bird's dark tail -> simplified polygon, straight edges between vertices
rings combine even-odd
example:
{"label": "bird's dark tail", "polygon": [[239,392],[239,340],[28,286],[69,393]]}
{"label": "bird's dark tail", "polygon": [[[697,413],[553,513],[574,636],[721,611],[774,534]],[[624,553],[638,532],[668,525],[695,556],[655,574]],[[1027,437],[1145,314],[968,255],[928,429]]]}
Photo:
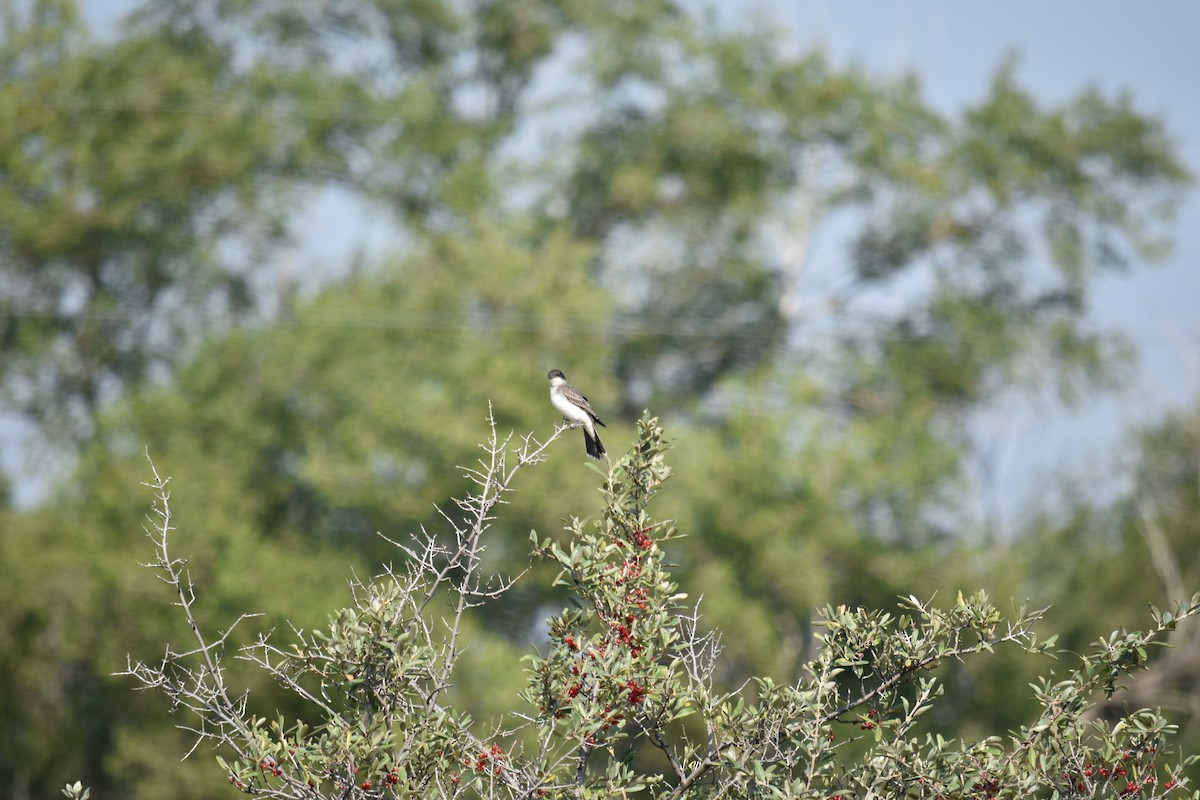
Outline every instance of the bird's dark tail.
{"label": "bird's dark tail", "polygon": [[585,428],[583,432],[587,454],[590,457],[598,461],[602,459],[606,454],[605,448],[598,435],[590,436]]}

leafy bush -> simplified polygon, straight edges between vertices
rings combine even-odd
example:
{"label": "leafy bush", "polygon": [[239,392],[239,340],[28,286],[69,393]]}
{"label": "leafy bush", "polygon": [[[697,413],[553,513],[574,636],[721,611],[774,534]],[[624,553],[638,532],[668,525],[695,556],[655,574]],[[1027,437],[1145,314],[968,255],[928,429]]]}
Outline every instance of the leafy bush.
{"label": "leafy bush", "polygon": [[670,475],[663,432],[654,418],[642,417],[635,446],[603,476],[604,511],[595,521],[572,520],[565,540],[531,534],[534,555],[559,567],[555,583],[572,591],[571,606],[551,618],[544,650],[528,657],[528,686],[510,714],[485,726],[452,703],[453,672],[464,647],[464,621],[474,607],[499,602],[518,579],[487,574],[483,557],[493,521],[520,470],[545,461],[547,445],[527,435],[519,444],[492,431],[477,467],[464,470],[476,488],[444,514],[445,532],[420,531],[408,542],[393,542],[405,555],[404,567],[352,585],[355,601],[320,630],[296,630],[285,646],[265,634],[235,654],[265,670],[312,709],[308,721],[261,717],[229,683],[223,659],[229,631],[213,637],[195,622],[193,589],[184,560],[172,555],[168,481],[154,472],[156,499],[148,532],[158,552],[153,567],[173,589],[195,635],[195,649],[168,652],[159,663],[131,662],[126,673],[190,713],[182,726],[219,751],[217,762],[234,788],[259,796],[285,798],[512,797],[747,797],[848,798],[1183,797],[1187,758],[1169,743],[1175,728],[1156,710],[1132,710],[1116,721],[1094,715],[1095,704],[1148,661],[1151,646],[1183,619],[1200,614],[1200,594],[1170,613],[1156,611],[1146,632],[1116,631],[1059,673],[1050,673],[1032,687],[1042,713],[1021,729],[972,741],[946,739],[919,719],[943,697],[938,666],[1008,647],[1050,655],[1055,642],[1033,631],[1043,611],[1021,607],[1007,620],[982,591],[943,608],[908,596],[897,613],[827,606],[820,616],[819,649],[790,686],[755,677],[733,690],[719,688],[712,677],[721,652],[717,633],[701,631],[699,607],[673,582],[665,550],[680,532],[649,515],[649,504]]}

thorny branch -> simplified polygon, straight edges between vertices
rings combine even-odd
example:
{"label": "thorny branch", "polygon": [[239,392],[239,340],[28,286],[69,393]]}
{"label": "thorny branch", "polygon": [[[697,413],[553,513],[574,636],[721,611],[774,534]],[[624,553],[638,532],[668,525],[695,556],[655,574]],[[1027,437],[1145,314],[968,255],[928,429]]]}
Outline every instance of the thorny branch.
{"label": "thorny branch", "polygon": [[[480,574],[486,534],[520,470],[545,461],[547,448],[569,428],[559,425],[543,443],[529,433],[513,448],[513,435],[499,436],[490,404],[487,420],[491,432],[476,466],[462,469],[475,488],[456,502],[458,518],[439,508],[438,513],[449,524],[449,534],[439,535],[422,528],[406,543],[389,540],[408,557],[402,570],[385,569],[380,577],[390,587],[388,612],[397,624],[390,630],[416,632],[423,646],[441,655],[422,672],[408,675],[406,686],[396,686],[388,691],[417,691],[422,698],[423,715],[449,715],[451,711],[438,703],[438,695],[448,687],[460,650],[459,639],[464,615],[468,608],[501,595],[522,576],[484,578]],[[156,560],[145,565],[172,588],[197,645],[182,653],[168,647],[161,660],[152,664],[130,660],[122,674],[136,679],[140,689],[159,689],[176,705],[190,710],[198,722],[181,722],[178,727],[197,736],[189,756],[203,740],[226,748],[239,759],[257,765],[264,755],[255,748],[257,722],[247,711],[247,694],[232,697],[221,658],[235,626],[252,615],[244,615],[215,638],[205,634],[194,614],[195,590],[184,559],[171,555],[171,534],[175,531],[170,504],[169,477],[162,477],[147,452],[153,479],[145,484],[156,493],[145,531],[155,546]],[[339,712],[323,680],[321,691],[314,691],[302,679],[307,674],[332,674],[346,667],[325,651],[314,634],[292,627],[296,644],[287,649],[276,646],[267,631],[239,650],[238,657],[263,668],[289,690],[318,709],[325,719],[339,719]],[[322,797],[321,792],[268,757],[279,785],[260,784],[253,791],[271,797]],[[526,796],[535,779],[512,767],[496,774],[513,796]],[[374,588],[356,579],[351,586],[358,608],[367,609],[381,601]],[[450,615],[435,624],[426,613],[434,598],[450,597]],[[462,749],[479,751],[488,745],[470,730],[460,730]],[[352,785],[337,796],[349,796]],[[408,748],[401,744],[397,756]]]}
{"label": "thorny branch", "polygon": [[[143,689],[158,688],[171,699],[173,706],[183,706],[194,712],[201,720],[200,727],[179,726],[198,735],[190,753],[206,738],[229,744],[241,753],[238,746],[250,729],[245,720],[246,695],[232,700],[226,683],[220,656],[229,637],[237,625],[254,614],[243,614],[226,630],[210,641],[201,630],[194,613],[195,591],[185,559],[173,557],[170,551],[170,537],[174,529],[170,506],[169,479],[161,476],[147,454],[154,481],[142,484],[155,491],[155,499],[144,530],[155,546],[156,561],[142,565],[160,572],[159,579],[171,587],[178,599],[174,604],[182,610],[197,645],[194,649],[176,653],[168,646],[161,661],[156,665],[128,660],[126,669],[118,674],[134,677]],[[201,667],[183,668],[183,661],[194,656],[200,657]]]}

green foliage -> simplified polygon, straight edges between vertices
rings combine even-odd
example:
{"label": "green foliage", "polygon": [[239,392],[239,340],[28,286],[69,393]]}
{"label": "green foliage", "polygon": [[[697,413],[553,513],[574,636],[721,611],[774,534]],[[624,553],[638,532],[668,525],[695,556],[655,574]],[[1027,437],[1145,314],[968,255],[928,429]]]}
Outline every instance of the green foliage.
{"label": "green foliage", "polygon": [[[537,788],[550,795],[633,793],[662,782],[661,776],[638,774],[618,753],[645,736],[662,747],[665,728],[695,712],[682,680],[685,621],[677,612],[686,594],[678,593],[665,564],[665,545],[677,536],[673,526],[652,520],[646,507],[671,472],[662,458],[665,447],[657,420],[644,417],[639,423],[639,442],[609,473],[603,487],[606,508],[592,525],[574,518],[568,530],[572,536],[565,546],[531,532],[535,552],[561,567],[554,584],[571,587],[575,607],[549,619],[550,643],[548,657],[529,657],[530,685],[523,698],[537,707],[537,741],[553,743],[540,754],[545,760],[536,769],[546,776]],[[593,767],[599,774],[589,775],[589,763],[606,762],[607,767]]]}
{"label": "green foliage", "polygon": [[212,325],[226,327],[253,312],[261,297],[254,265],[280,244],[283,231],[280,185],[262,179],[265,175],[296,170],[305,157],[305,133],[285,137],[258,116],[278,86],[232,73],[227,54],[201,43],[134,35],[108,45],[90,44],[80,30],[72,2],[37,0],[23,20],[10,5],[0,47],[0,171],[0,253],[7,275],[0,292],[0,388],[12,408],[23,412],[51,439],[75,444],[96,435],[97,416],[118,390],[136,387],[162,371]]}
{"label": "green foliage", "polygon": [[227,684],[222,661],[228,632],[213,639],[195,625],[190,585],[169,544],[175,533],[165,480],[154,475],[156,568],[174,590],[199,646],[185,653],[169,649],[160,664],[132,663],[128,673],[145,687],[161,690],[193,717],[179,725],[219,748],[218,766],[238,790],[266,797],[600,797],[637,795],[663,797],[1160,797],[1180,795],[1188,783],[1170,740],[1176,729],[1157,710],[1125,710],[1116,721],[1088,719],[1099,691],[1111,697],[1119,681],[1146,666],[1150,648],[1179,623],[1200,613],[1200,594],[1171,612],[1158,612],[1146,632],[1112,632],[1063,675],[1045,674],[1032,687],[1041,713],[1014,732],[973,741],[949,739],[917,721],[943,699],[939,668],[952,661],[993,656],[997,648],[1016,646],[1030,655],[1050,653],[1056,640],[1039,639],[1032,628],[1044,612],[1021,610],[1006,620],[982,591],[943,610],[909,596],[899,614],[829,606],[820,615],[817,653],[793,685],[751,677],[740,690],[720,691],[712,681],[719,650],[715,632],[700,635],[698,613],[688,613],[664,558],[678,531],[650,516],[649,505],[669,476],[662,427],[646,414],[638,424],[638,440],[604,477],[605,511],[591,523],[572,519],[565,544],[531,533],[535,552],[560,567],[554,583],[571,588],[573,605],[550,619],[546,652],[528,657],[529,686],[521,697],[536,711],[513,711],[482,725],[443,700],[465,647],[461,622],[470,607],[499,602],[515,581],[479,571],[494,519],[519,469],[543,462],[547,445],[528,437],[517,447],[493,434],[477,467],[466,471],[477,489],[457,503],[465,518],[444,535],[423,531],[401,547],[410,556],[405,569],[356,586],[355,606],[336,612],[322,630],[294,630],[295,644],[280,649],[265,635],[241,653],[302,699],[308,719],[270,721]]}
{"label": "green foliage", "polygon": [[[1021,571],[1027,586],[1042,586],[1041,595],[1058,607],[1055,623],[1062,632],[1064,646],[1081,650],[1090,639],[1104,632],[1091,609],[1104,607],[1106,625],[1138,626],[1146,603],[1166,608],[1200,581],[1200,572],[1192,555],[1197,533],[1196,521],[1200,431],[1200,415],[1194,407],[1174,411],[1130,437],[1131,478],[1128,490],[1097,499],[1075,488],[1057,513],[1046,513],[1033,529],[1038,533],[1020,544]],[[1106,718],[1129,706],[1155,702],[1187,733],[1191,712],[1187,699],[1193,691],[1192,677],[1200,667],[1200,628],[1184,624],[1167,637],[1171,648],[1154,660],[1146,677],[1117,693],[1096,712]],[[1112,603],[1110,597],[1138,596],[1140,603]]]}
{"label": "green foliage", "polygon": [[[371,569],[397,556],[375,533],[410,530],[435,518],[429,497],[445,503],[460,488],[454,469],[474,452],[469,410],[490,403],[497,421],[508,427],[532,427],[545,413],[544,369],[529,366],[555,362],[570,352],[595,347],[602,358],[603,342],[589,330],[603,314],[604,296],[587,286],[581,266],[586,252],[561,236],[548,236],[532,251],[490,226],[468,241],[438,240],[432,252],[379,268],[375,274],[297,307],[286,325],[213,343],[178,378],[171,391],[146,392],[112,418],[112,424],[174,464],[178,481],[207,488],[176,501],[221,510],[220,515],[206,513],[199,533],[206,539],[260,539],[297,549],[330,548]],[[541,520],[550,496],[566,487],[583,488],[578,475],[555,476],[506,522],[521,531]],[[95,471],[136,470],[141,454],[115,447],[95,452]],[[563,337],[547,342],[538,331],[564,327]],[[248,482],[258,487],[251,497],[237,489]],[[511,351],[525,354],[521,360],[498,356]]]}

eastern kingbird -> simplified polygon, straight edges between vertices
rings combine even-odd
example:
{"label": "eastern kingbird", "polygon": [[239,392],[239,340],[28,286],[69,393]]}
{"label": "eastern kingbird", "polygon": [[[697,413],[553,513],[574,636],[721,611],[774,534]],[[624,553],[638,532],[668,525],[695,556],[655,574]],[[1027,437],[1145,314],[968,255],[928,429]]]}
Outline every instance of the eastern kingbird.
{"label": "eastern kingbird", "polygon": [[562,415],[564,422],[572,427],[581,426],[583,430],[587,455],[592,458],[599,460],[606,455],[606,451],[596,431],[596,425],[607,427],[594,412],[587,398],[567,382],[562,370],[554,369],[547,374],[550,384],[550,396],[552,404]]}

